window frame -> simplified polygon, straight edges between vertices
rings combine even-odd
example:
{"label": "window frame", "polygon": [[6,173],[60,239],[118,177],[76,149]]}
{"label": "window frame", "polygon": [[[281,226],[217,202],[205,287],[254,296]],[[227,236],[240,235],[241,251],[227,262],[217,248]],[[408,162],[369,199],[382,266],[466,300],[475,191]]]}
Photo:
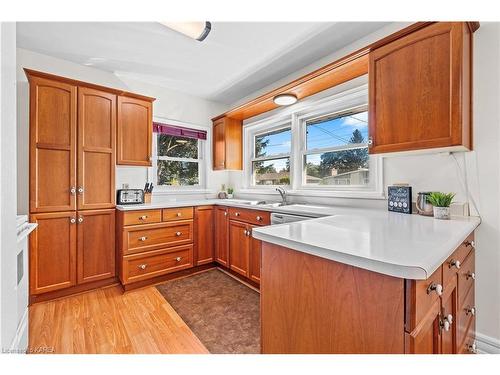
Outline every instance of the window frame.
{"label": "window frame", "polygon": [[[207,155],[207,149],[211,134],[206,127],[162,118],[155,118],[154,121],[158,122],[167,123],[175,126],[187,128],[207,131],[207,140],[197,140],[198,146],[198,159],[188,158],[183,158],[163,156],[158,155],[157,133],[153,133],[152,148],[152,166],[148,168],[148,181],[153,182],[155,188],[154,192],[161,193],[188,191],[197,192],[206,190],[206,160],[205,155]],[[198,162],[198,184],[192,185],[158,185],[157,168],[157,164],[159,160],[164,160],[184,162]]]}
{"label": "window frame", "polygon": [[[252,179],[252,167],[254,148],[254,136],[261,134],[271,132],[280,128],[288,127],[284,124],[291,124],[292,135],[291,139],[292,145],[290,156],[290,185],[280,185],[286,188],[289,195],[306,196],[316,196],[348,198],[384,199],[383,180],[383,155],[369,154],[370,183],[366,186],[360,185],[351,186],[345,185],[306,185],[305,180],[306,176],[304,158],[306,154],[316,154],[320,150],[335,151],[333,147],[311,150],[307,150],[305,121],[337,113],[347,113],[362,108],[368,108],[368,85],[357,80],[354,84],[349,83],[346,88],[336,88],[328,93],[323,93],[301,101],[291,106],[277,109],[267,116],[261,116],[250,122],[245,122],[243,135],[245,149],[244,156],[242,192],[252,194],[275,193],[276,185],[254,185]],[[346,146],[337,146],[338,149],[346,149]]]}

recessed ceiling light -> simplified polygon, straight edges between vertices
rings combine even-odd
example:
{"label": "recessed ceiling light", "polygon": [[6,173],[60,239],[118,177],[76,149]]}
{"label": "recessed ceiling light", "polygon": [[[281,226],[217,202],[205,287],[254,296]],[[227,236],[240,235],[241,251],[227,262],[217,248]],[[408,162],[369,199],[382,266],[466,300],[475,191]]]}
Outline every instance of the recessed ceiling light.
{"label": "recessed ceiling light", "polygon": [[183,34],[199,41],[203,41],[207,37],[211,30],[211,23],[207,21],[203,22],[159,22],[163,25],[173,30]]}
{"label": "recessed ceiling light", "polygon": [[280,95],[276,95],[273,99],[274,103],[280,106],[285,106],[290,105],[296,103],[298,99],[297,99],[296,95],[292,94],[278,94]]}

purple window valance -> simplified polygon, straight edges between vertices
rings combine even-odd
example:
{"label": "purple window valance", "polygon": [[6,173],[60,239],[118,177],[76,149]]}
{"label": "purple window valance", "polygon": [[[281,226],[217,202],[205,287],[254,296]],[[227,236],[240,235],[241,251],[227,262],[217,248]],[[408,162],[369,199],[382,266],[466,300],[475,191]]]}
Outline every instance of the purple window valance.
{"label": "purple window valance", "polygon": [[186,128],[182,127],[176,126],[155,122],[153,122],[153,132],[163,134],[186,137],[187,138],[207,140],[207,132],[202,130]]}

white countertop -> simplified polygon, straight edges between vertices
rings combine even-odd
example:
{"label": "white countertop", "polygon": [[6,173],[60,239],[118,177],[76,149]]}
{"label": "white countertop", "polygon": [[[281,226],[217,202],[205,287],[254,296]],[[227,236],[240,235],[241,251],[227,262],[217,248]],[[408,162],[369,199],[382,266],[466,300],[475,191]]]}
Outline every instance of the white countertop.
{"label": "white countertop", "polygon": [[251,232],[255,238],[296,250],[365,269],[397,277],[412,279],[427,279],[453,252],[480,223],[480,217],[454,217],[450,220],[438,220],[431,217],[394,213],[382,210],[327,206],[310,204],[275,207],[245,204],[241,200],[225,199],[202,199],[200,200],[170,201],[138,205],[125,205],[115,207],[122,211],[206,205],[218,205],[239,207],[274,212],[296,214],[313,217],[313,219],[298,222],[255,228]]}
{"label": "white countertop", "polygon": [[292,223],[252,229],[252,234],[255,238],[296,250],[361,268],[397,277],[409,279],[427,279],[453,252],[480,223],[479,217],[454,217],[450,220],[439,220],[429,217],[370,210],[358,210],[349,214],[345,208],[344,212],[332,216]]}

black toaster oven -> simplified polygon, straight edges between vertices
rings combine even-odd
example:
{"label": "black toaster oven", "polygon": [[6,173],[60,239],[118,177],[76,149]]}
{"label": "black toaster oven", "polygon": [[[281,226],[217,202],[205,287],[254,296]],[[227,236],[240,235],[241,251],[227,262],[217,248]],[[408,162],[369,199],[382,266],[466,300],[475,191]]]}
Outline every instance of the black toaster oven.
{"label": "black toaster oven", "polygon": [[117,205],[139,204],[143,204],[144,202],[144,191],[141,189],[118,189],[117,192]]}

